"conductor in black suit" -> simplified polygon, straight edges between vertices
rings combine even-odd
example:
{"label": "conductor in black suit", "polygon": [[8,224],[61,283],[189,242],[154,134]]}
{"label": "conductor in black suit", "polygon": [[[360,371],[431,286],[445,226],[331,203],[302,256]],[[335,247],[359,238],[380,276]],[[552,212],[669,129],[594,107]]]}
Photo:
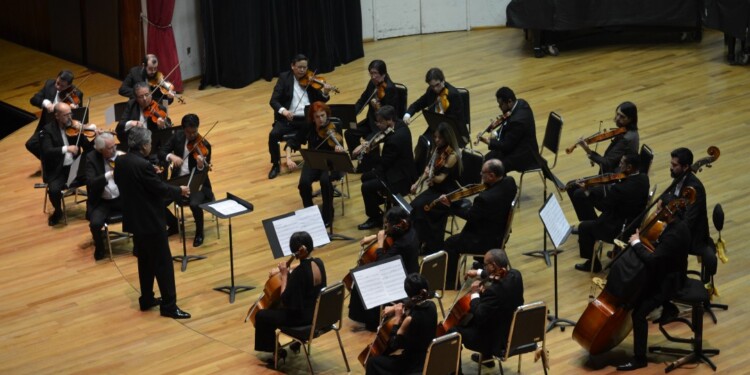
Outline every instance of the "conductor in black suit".
{"label": "conductor in black suit", "polygon": [[[496,159],[485,161],[482,167],[481,172],[482,183],[489,186],[475,197],[472,206],[467,213],[458,216],[466,217],[466,223],[461,232],[448,238],[445,243],[445,249],[448,254],[448,259],[446,281],[446,288],[451,289],[455,288],[455,278],[458,265],[459,254],[464,253],[480,255],[490,249],[500,247],[508,225],[507,221],[513,200],[516,195],[517,187],[514,179],[506,174],[502,163]],[[444,194],[439,198],[443,204],[450,205],[448,200]]]}
{"label": "conductor in black suit", "polygon": [[[135,84],[141,82],[146,82],[147,84],[151,81],[156,81],[158,78],[158,58],[153,54],[147,54],[142,60],[141,65],[131,68],[128,74],[122,83],[118,91],[120,95],[131,99],[135,99]],[[161,90],[154,90],[157,87],[148,85],[149,89],[154,91],[154,98],[159,104],[163,104],[163,100],[167,100],[168,104],[172,104],[174,100],[174,95],[171,91],[167,94],[163,94]],[[157,81],[156,84],[161,83]]]}
{"label": "conductor in black suit", "polygon": [[[134,245],[138,250],[138,266],[141,295],[139,299],[140,308],[143,312],[160,304],[161,316],[183,319],[190,318],[190,314],[181,310],[176,304],[176,292],[173,265],[167,236],[164,203],[165,199],[177,199],[190,196],[188,186],[170,186],[158,177],[154,167],[146,158],[151,152],[151,133],[148,129],[137,127],[130,130],[128,136],[128,144],[130,152],[118,158],[114,175],[121,194],[123,206],[123,230],[133,234]],[[154,298],[153,285],[155,276],[161,293],[161,298]]]}
{"label": "conductor in black suit", "polygon": [[74,74],[68,70],[61,70],[55,80],[47,80],[42,88],[30,100],[31,104],[41,109],[40,119],[34,132],[25,145],[28,151],[33,154],[39,159],[41,159],[41,150],[39,138],[39,133],[46,124],[53,119],[52,114],[55,104],[59,102],[64,102],[70,105],[74,109],[78,107],[74,102],[74,97],[78,98],[78,102],[81,103],[83,99],[83,93],[73,85]]}
{"label": "conductor in black suit", "polygon": [[496,98],[503,115],[507,119],[494,132],[493,136],[482,136],[479,140],[488,145],[489,151],[485,157],[485,161],[494,158],[501,160],[507,172],[512,171],[523,171],[539,167],[533,154],[539,152],[534,116],[530,105],[523,99],[516,98],[515,94],[509,87],[502,87],[496,91]]}
{"label": "conductor in black suit", "polygon": [[279,143],[285,135],[296,131],[300,128],[308,125],[305,116],[305,107],[316,101],[328,102],[329,98],[328,94],[332,87],[326,84],[319,90],[314,88],[308,81],[306,86],[299,82],[308,74],[308,58],[301,53],[292,58],[290,71],[281,73],[274,88],[269,104],[274,109],[274,124],[269,136],[268,144],[272,167],[267,178],[273,179],[280,173],[279,159],[280,159]]}
{"label": "conductor in black suit", "polygon": [[119,189],[114,181],[114,167],[117,154],[114,135],[107,132],[98,135],[94,141],[95,152],[89,152],[86,156],[85,162],[87,190],[88,195],[87,202],[87,211],[90,229],[95,246],[94,259],[99,261],[105,257],[104,240],[101,229],[110,214],[122,212],[122,204]]}

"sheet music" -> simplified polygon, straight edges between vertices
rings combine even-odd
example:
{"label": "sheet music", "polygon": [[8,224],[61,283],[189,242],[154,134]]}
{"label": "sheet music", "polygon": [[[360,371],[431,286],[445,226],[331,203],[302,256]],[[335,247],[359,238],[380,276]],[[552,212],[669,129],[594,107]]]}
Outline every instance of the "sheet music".
{"label": "sheet music", "polygon": [[564,243],[571,232],[571,226],[564,214],[559,203],[554,194],[550,194],[550,196],[545,204],[540,211],[539,214],[543,222],[556,249],[560,247]]}
{"label": "sheet music", "polygon": [[81,159],[82,159],[82,155],[76,156],[73,162],[70,166],[69,173],[66,184],[66,186],[70,186],[72,182],[76,179],[80,165]]}
{"label": "sheet music", "polygon": [[230,199],[228,199],[223,201],[212,204],[210,206],[223,215],[227,216],[248,210],[247,208],[235,201]]}
{"label": "sheet music", "polygon": [[292,234],[299,231],[307,231],[312,237],[314,246],[317,247],[330,243],[330,239],[324,225],[322,217],[317,206],[311,206],[294,212],[296,214],[273,221],[273,225],[279,244],[284,256],[288,256],[292,254],[289,245],[289,240]]}
{"label": "sheet music", "polygon": [[114,105],[109,107],[105,110],[105,123],[110,124],[117,121],[117,120],[115,116],[115,110]]}
{"label": "sheet music", "polygon": [[[290,216],[273,221],[273,226],[281,249],[284,256],[290,256],[292,253],[289,247],[289,240],[292,234],[300,230],[301,229],[298,223],[298,219],[295,214]],[[314,239],[312,244],[317,244]]]}
{"label": "sheet music", "polygon": [[365,306],[368,309],[390,302],[403,299],[407,297],[406,293],[403,286],[406,275],[400,256],[399,257],[389,258],[381,264],[376,265],[353,271],[353,275],[358,287]]}

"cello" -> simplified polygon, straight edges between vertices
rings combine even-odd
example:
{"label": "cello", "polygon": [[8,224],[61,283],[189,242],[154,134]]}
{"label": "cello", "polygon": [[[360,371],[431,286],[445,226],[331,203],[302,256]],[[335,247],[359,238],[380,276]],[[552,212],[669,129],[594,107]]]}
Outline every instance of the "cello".
{"label": "cello", "polygon": [[[281,289],[282,283],[281,274],[277,272],[269,276],[269,278],[265,284],[263,291],[256,302],[251,306],[243,322],[251,321],[254,327],[255,325],[257,312],[260,310],[272,308],[280,303],[281,295]],[[287,269],[298,255],[292,254],[286,263]]]}

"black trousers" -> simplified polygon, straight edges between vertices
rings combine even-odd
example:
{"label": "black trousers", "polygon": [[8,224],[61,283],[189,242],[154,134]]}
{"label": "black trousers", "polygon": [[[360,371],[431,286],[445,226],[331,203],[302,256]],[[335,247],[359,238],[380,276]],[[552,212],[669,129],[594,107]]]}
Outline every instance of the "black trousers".
{"label": "black trousers", "polygon": [[366,375],[396,375],[421,374],[424,364],[417,362],[412,358],[406,358],[401,355],[379,355],[368,359],[366,369]]}
{"label": "black trousers", "polygon": [[303,326],[311,323],[311,319],[302,319],[301,314],[293,313],[286,309],[266,309],[258,311],[256,315],[255,332],[255,351],[274,352],[275,346],[275,333],[276,329],[285,326]]}
{"label": "black trousers", "polygon": [[599,207],[599,203],[604,197],[604,188],[600,186],[595,186],[597,187],[588,188],[589,195],[587,196],[584,189],[577,187],[572,188],[567,191],[570,198],[578,219],[580,223],[587,220],[594,220],[598,217],[594,209]]}
{"label": "black trousers", "polygon": [[338,172],[329,173],[329,171],[309,168],[307,164],[304,164],[300,176],[298,187],[302,201],[304,207],[308,207],[313,206],[312,182],[316,181],[320,181],[321,190],[321,194],[323,202],[323,206],[322,217],[325,223],[329,223],[334,215],[333,198],[333,190],[332,179],[340,178]]}
{"label": "black trousers", "polygon": [[411,215],[411,219],[420,241],[425,245],[425,250],[427,254],[431,254],[445,248],[445,228],[448,216],[450,212],[450,208],[440,203],[431,208],[429,211],[425,211],[425,207],[443,194],[431,188],[424,191],[420,194],[411,202],[412,208]]}
{"label": "black trousers", "polygon": [[134,245],[138,250],[138,255],[137,259],[139,278],[141,293],[140,301],[142,305],[146,304],[154,299],[154,293],[153,289],[154,279],[155,277],[162,297],[161,310],[171,312],[176,308],[176,292],[173,263],[166,232],[162,230],[157,233],[141,234],[134,233],[133,237]]}
{"label": "black trousers", "polygon": [[478,256],[483,256],[489,248],[488,246],[479,246],[469,245],[468,242],[472,239],[464,239],[462,233],[454,235],[445,240],[445,250],[448,256],[446,275],[446,289],[451,290],[456,290],[456,275],[458,268],[459,254],[472,254]]}
{"label": "black trousers", "polygon": [[90,210],[89,217],[89,225],[95,247],[95,254],[104,254],[104,238],[101,229],[105,223],[110,214],[122,211],[122,206],[120,198],[116,198],[111,200],[105,199],[101,199],[98,205]]}
{"label": "black trousers", "polygon": [[376,331],[380,321],[380,310],[379,306],[367,310],[363,304],[361,297],[357,288],[352,288],[349,307],[349,318],[355,321],[365,324],[366,329],[373,332]]}
{"label": "black trousers", "polygon": [[592,259],[595,243],[599,240],[609,243],[613,243],[615,237],[619,234],[621,229],[616,226],[602,224],[596,220],[589,220],[580,222],[578,229],[579,254],[582,259]]}
{"label": "black trousers", "polygon": [[279,146],[279,143],[283,140],[283,136],[300,130],[302,126],[307,125],[303,117],[295,117],[291,122],[284,120],[283,121],[279,120],[274,122],[272,129],[269,134],[268,144],[269,152],[272,164],[277,165],[281,157]]}
{"label": "black trousers", "polygon": [[383,213],[378,206],[384,202],[383,194],[386,194],[387,192],[381,181],[373,171],[363,173],[361,179],[362,183],[361,188],[361,192],[364,202],[366,215],[371,219],[376,220],[382,219]]}
{"label": "black trousers", "polygon": [[62,190],[65,189],[70,169],[71,167],[67,166],[62,169],[60,174],[55,178],[47,181],[48,188],[49,200],[55,210],[56,214],[62,214],[62,210],[61,206],[63,197]]}

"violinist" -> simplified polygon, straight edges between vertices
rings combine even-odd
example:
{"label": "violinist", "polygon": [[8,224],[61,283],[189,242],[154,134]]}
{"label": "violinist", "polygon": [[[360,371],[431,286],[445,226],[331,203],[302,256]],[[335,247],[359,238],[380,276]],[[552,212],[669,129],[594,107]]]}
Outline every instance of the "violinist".
{"label": "violinist", "polygon": [[269,103],[274,111],[274,120],[273,127],[269,134],[268,144],[272,167],[268,175],[269,180],[275,178],[280,173],[280,157],[279,144],[282,140],[284,135],[292,133],[308,126],[305,117],[305,108],[312,103],[318,101],[325,102],[329,101],[329,92],[333,87],[327,84],[318,89],[311,84],[313,80],[304,79],[313,73],[308,70],[308,58],[302,54],[298,54],[291,59],[290,71],[281,73],[276,83]]}
{"label": "violinist", "polygon": [[[468,130],[466,126],[465,114],[463,112],[463,102],[460,94],[456,88],[445,80],[445,77],[441,69],[434,67],[427,71],[425,78],[428,87],[423,95],[411,104],[406,111],[403,117],[404,122],[408,124],[410,120],[418,111],[426,110],[443,114],[455,120],[459,125],[460,137],[465,138],[461,144],[468,142],[469,138]],[[428,128],[425,134],[429,139],[431,135]]]}
{"label": "violinist", "polygon": [[[371,375],[409,374],[420,373],[423,367],[428,348],[435,337],[435,327],[437,323],[437,311],[434,302],[429,299],[428,291],[430,290],[427,280],[418,273],[410,273],[404,281],[404,289],[409,299],[404,303],[400,303],[385,308],[384,315],[392,315],[394,320],[391,332],[387,332],[389,338],[386,350],[383,354],[370,358],[367,362],[366,374]],[[403,348],[402,354],[394,355],[389,354]]]}
{"label": "violinist", "polygon": [[53,119],[52,114],[55,104],[62,102],[66,103],[73,109],[77,108],[81,105],[83,98],[83,93],[73,85],[74,74],[68,70],[61,70],[55,80],[47,80],[44,85],[30,100],[31,105],[41,108],[40,118],[34,132],[25,145],[27,150],[41,160],[41,150],[39,138],[39,133],[46,124]]}
{"label": "violinist", "polygon": [[538,152],[539,148],[536,136],[535,122],[533,112],[528,102],[523,99],[517,99],[513,90],[507,87],[500,87],[496,93],[496,98],[503,120],[490,136],[482,136],[478,140],[488,145],[489,151],[485,156],[485,161],[493,158],[501,160],[507,172],[512,171],[522,171],[539,168],[533,155]]}
{"label": "violinist", "polygon": [[[445,249],[448,254],[448,259],[446,279],[446,289],[454,289],[456,285],[456,271],[458,267],[458,260],[461,253],[480,255],[490,249],[500,247],[506,230],[508,215],[511,209],[511,205],[517,191],[516,181],[512,177],[506,175],[502,162],[496,159],[491,159],[484,163],[481,170],[482,183],[488,187],[476,196],[470,209],[459,216],[468,218],[461,232],[448,238],[445,242]],[[439,199],[443,205],[448,206],[450,203],[444,193]]]}
{"label": "violinist", "polygon": [[[515,310],[524,303],[524,290],[522,276],[518,270],[510,268],[507,255],[504,250],[495,248],[487,251],[484,255],[482,269],[468,271],[467,276],[481,278],[472,282],[471,289],[470,311],[472,318],[464,325],[454,326],[448,332],[459,332],[462,336],[462,343],[468,349],[481,353],[483,359],[491,358],[493,354],[499,356],[505,348]],[[475,353],[471,357],[472,361],[479,362],[479,355]],[[494,362],[488,362],[483,365],[489,367],[494,367]]]}
{"label": "violinist", "polygon": [[[417,235],[410,222],[408,212],[399,206],[390,209],[386,214],[383,223],[384,228],[375,235],[366,236],[359,243],[363,245],[376,241],[376,261],[399,255],[402,257],[407,274],[419,272],[419,246]],[[353,287],[349,307],[349,318],[364,325],[365,329],[376,332],[379,321],[379,310],[378,306],[366,311],[357,289]],[[360,330],[361,326],[354,329]]]}
{"label": "violinist", "polygon": [[[127,134],[129,130],[135,127],[143,127],[147,128],[153,132],[171,127],[172,123],[167,114],[166,107],[160,104],[152,98],[148,83],[144,82],[139,82],[134,85],[135,98],[130,99],[116,128],[117,136],[121,143],[125,143],[127,139]],[[154,147],[159,147],[162,145],[154,145]]]}
{"label": "violinist", "polygon": [[411,186],[411,193],[415,194],[421,185],[427,185],[427,189],[421,192],[411,203],[412,207],[412,221],[427,254],[431,254],[444,248],[444,231],[450,208],[444,205],[439,205],[428,211],[424,207],[437,198],[454,190],[458,187],[457,181],[462,169],[462,165],[456,137],[451,126],[442,122],[434,133],[434,147],[428,164],[417,182]]}
{"label": "violinist", "polygon": [[101,229],[110,214],[123,212],[119,189],[114,180],[114,167],[117,156],[114,134],[106,132],[97,136],[94,141],[94,148],[97,152],[90,152],[86,155],[85,166],[87,193],[87,214],[90,230],[95,246],[94,259],[98,261],[105,257],[105,253],[103,233]]}
{"label": "violinist", "polygon": [[[321,289],[327,285],[326,271],[322,260],[309,256],[314,249],[312,237],[305,231],[293,233],[289,241],[289,246],[300,264],[291,271],[284,262],[280,262],[277,267],[271,270],[270,274],[279,274],[281,278],[281,301],[283,307],[276,309],[265,309],[257,311],[255,327],[255,340],[254,347],[256,351],[269,352],[273,353],[276,345],[275,330],[283,326],[299,326],[311,324],[314,314],[316,301]],[[280,358],[286,358],[286,349],[281,349],[279,353]],[[272,367],[274,363],[273,357],[267,361]]]}
{"label": "violinist", "polygon": [[[54,209],[53,213],[48,217],[48,225],[53,226],[58,224],[63,214],[61,206],[62,200],[62,190],[68,187],[67,182],[71,167],[75,159],[91,149],[91,143],[86,137],[66,135],[66,128],[73,126],[71,107],[65,103],[59,102],[54,106],[53,113],[54,119],[44,126],[41,136],[43,175],[43,180],[47,184],[49,192],[49,199]],[[83,173],[81,168],[79,175]]]}
{"label": "violinist", "polygon": [[[289,141],[289,146],[286,151],[286,163],[289,170],[297,169],[297,165],[291,158],[291,150],[300,148],[301,144],[307,143],[309,149],[346,152],[341,143],[343,139],[336,129],[336,125],[330,121],[330,109],[324,102],[313,102],[308,111],[309,126],[297,132],[295,139]],[[323,203],[322,215],[325,225],[329,226],[334,215],[333,194],[333,187],[331,181],[341,178],[337,171],[330,175],[328,170],[313,169],[305,163],[300,177],[298,187],[304,208],[313,206],[312,182],[320,180]]]}
{"label": "violinist", "polygon": [[[154,82],[159,85],[159,82],[155,82],[160,74],[158,70],[159,63],[155,54],[147,54],[142,60],[141,64],[130,69],[129,73],[123,81],[118,91],[119,95],[132,99],[136,98],[135,85],[140,82]],[[166,95],[161,90],[157,90],[149,84],[149,91],[154,91],[154,98],[159,104],[163,104],[164,99],[171,105],[174,100],[174,94],[168,90]]]}
{"label": "violinist", "polygon": [[[621,161],[618,168],[627,178],[600,187],[604,192],[605,198],[598,201],[597,206],[602,214],[592,220],[581,221],[578,227],[579,254],[586,262],[574,265],[576,270],[587,272],[592,270],[592,257],[596,240],[612,243],[622,230],[632,222],[647,207],[649,190],[649,179],[647,175],[639,172],[640,158],[637,154],[628,154],[621,157]],[[601,262],[597,259],[593,265],[593,271],[598,273],[601,269]],[[583,194],[588,190],[581,187]],[[631,233],[625,233],[626,237]]]}
{"label": "violinist", "polygon": [[634,342],[633,347],[634,355],[631,360],[617,367],[617,371],[629,371],[639,369],[647,366],[647,359],[648,325],[647,318],[653,310],[670,301],[683,286],[687,277],[688,251],[691,241],[691,233],[685,220],[679,217],[682,213],[677,213],[668,224],[658,239],[649,239],[651,243],[656,244],[654,251],[649,251],[641,241],[640,233],[636,231],[629,239],[631,249],[646,266],[647,280],[639,295],[635,300],[632,313],[633,333]]}
{"label": "violinist", "polygon": [[[623,134],[614,137],[602,156],[588,146],[583,138],[579,139],[578,145],[586,152],[590,161],[598,165],[600,169],[600,174],[609,173],[619,173],[619,163],[624,154],[637,154],[639,151],[638,114],[636,105],[631,102],[623,102],[616,109],[614,120],[617,128],[624,128],[628,130]],[[568,193],[579,221],[592,220],[596,218],[594,210],[597,200],[604,199],[603,189],[589,189],[587,195],[579,189],[569,189]]]}
{"label": "violinist", "polygon": [[[358,225],[358,230],[366,230],[380,226],[382,222],[382,212],[378,206],[385,201],[383,195],[398,194],[407,195],[416,174],[412,146],[411,132],[404,122],[397,118],[395,107],[388,105],[384,105],[378,110],[376,115],[377,125],[380,132],[393,131],[384,138],[381,158],[372,170],[364,173],[361,178],[362,183],[361,188],[362,195],[365,206],[365,212],[368,218],[364,223]],[[364,151],[364,147],[361,145],[354,149],[354,156]]]}
{"label": "violinist", "polygon": [[[159,159],[172,164],[173,168],[171,178],[190,174],[194,168],[196,173],[208,173],[212,155],[210,143],[198,134],[200,121],[196,114],[188,114],[182,117],[183,131],[175,133],[162,147],[159,153]],[[212,189],[210,180],[207,175],[199,191],[192,191],[189,198],[189,204],[196,225],[193,247],[201,246],[204,238],[203,233],[204,224],[203,209],[199,207],[202,203],[214,201],[215,199]]]}
{"label": "violinist", "polygon": [[[345,136],[349,151],[353,156],[353,151],[356,146],[360,144],[360,139],[368,140],[378,132],[376,121],[376,113],[379,108],[384,105],[390,105],[396,107],[398,100],[398,92],[387,71],[386,63],[382,60],[374,60],[369,63],[368,69],[370,80],[359,99],[355,104],[355,109],[358,114],[367,107],[368,109],[367,116],[365,120],[359,122],[356,129],[349,129],[345,132]],[[372,169],[372,163],[377,162],[375,158],[379,157],[379,149],[373,149],[363,157],[362,166],[357,166],[357,171],[361,173]]]}

